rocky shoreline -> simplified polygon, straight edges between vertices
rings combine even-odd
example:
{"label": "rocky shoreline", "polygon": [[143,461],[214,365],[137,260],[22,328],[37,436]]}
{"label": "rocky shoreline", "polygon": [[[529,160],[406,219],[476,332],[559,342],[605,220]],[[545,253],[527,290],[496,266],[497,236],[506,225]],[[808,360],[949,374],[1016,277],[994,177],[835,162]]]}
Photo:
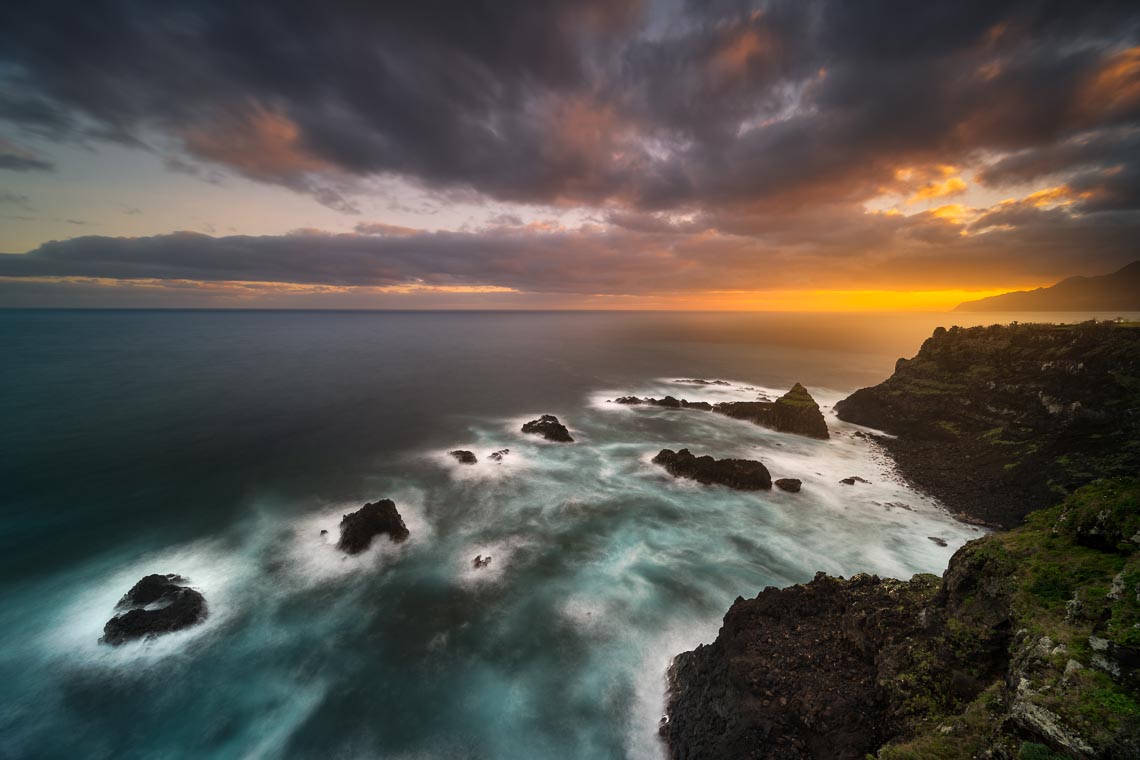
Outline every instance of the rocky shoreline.
{"label": "rocky shoreline", "polygon": [[857,392],[836,406],[840,418],[891,433],[875,439],[893,456],[901,474],[966,517],[1015,529],[971,542],[955,553],[943,578],[923,574],[906,581],[857,576],[849,580],[818,574],[812,582],[735,600],[715,641],[675,657],[668,674],[667,711],[660,730],[671,758],[877,758],[887,760],[992,758],[998,760],[1140,757],[1140,485],[1132,475],[1140,471],[1140,328],[1107,324],[1018,325],[936,331],[913,360],[900,360],[891,379]]}
{"label": "rocky shoreline", "polygon": [[1022,324],[967,328],[938,328],[912,359],[900,359],[892,376],[879,385],[859,390],[835,405],[838,418],[890,433],[876,440],[892,456],[902,476],[968,520],[1001,528],[1015,528],[1030,511],[1054,505],[1074,489],[1099,477],[1126,476],[1140,471],[1140,328],[1103,322],[1072,325]]}

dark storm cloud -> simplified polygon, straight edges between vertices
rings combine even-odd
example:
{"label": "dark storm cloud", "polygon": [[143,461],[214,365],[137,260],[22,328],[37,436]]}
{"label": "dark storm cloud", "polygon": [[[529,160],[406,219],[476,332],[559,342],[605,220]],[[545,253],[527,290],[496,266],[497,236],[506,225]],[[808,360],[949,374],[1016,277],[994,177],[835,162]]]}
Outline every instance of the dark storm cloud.
{"label": "dark storm cloud", "polygon": [[[1099,261],[1105,271],[1128,255],[1140,220],[1140,11],[1134,2],[1043,3],[1036,0],[929,2],[794,0],[665,3],[633,0],[496,0],[402,4],[284,0],[60,3],[7,4],[0,14],[0,119],[43,140],[118,141],[159,150],[170,166],[218,181],[217,167],[309,194],[326,205],[352,214],[369,178],[395,175],[425,188],[512,202],[599,206],[608,230],[534,236],[503,217],[495,227],[475,233],[406,234],[380,222],[362,222],[350,236],[90,238],[44,245],[21,260],[2,260],[0,275],[231,279],[371,285],[414,282],[490,284],[536,290],[646,294],[656,288],[757,287],[950,273],[967,280],[1016,271],[1063,275]],[[972,168],[986,186],[1003,187],[1041,181],[1059,187],[1052,209],[1030,199],[976,212],[972,223],[935,210],[894,216],[865,212],[862,203],[887,193],[910,194],[945,179],[938,166]]]}
{"label": "dark storm cloud", "polygon": [[52,163],[17,145],[0,136],[0,169],[23,172],[28,171],[49,171],[53,169]]}
{"label": "dark storm cloud", "polygon": [[0,56],[8,62],[0,95],[0,117],[45,134],[139,141],[146,127],[178,137],[191,155],[317,196],[329,205],[351,211],[351,178],[392,173],[436,186],[469,187],[487,196],[518,201],[611,201],[657,208],[747,202],[765,198],[866,197],[902,162],[952,161],[978,150],[1015,150],[1050,144],[1081,129],[1133,123],[1140,117],[1136,67],[1129,67],[1125,50],[1136,43],[1138,13],[1131,3],[954,2],[950,3],[845,2],[689,3],[680,10],[629,0],[380,4],[206,1],[189,3],[108,2],[11,4],[0,19]]}

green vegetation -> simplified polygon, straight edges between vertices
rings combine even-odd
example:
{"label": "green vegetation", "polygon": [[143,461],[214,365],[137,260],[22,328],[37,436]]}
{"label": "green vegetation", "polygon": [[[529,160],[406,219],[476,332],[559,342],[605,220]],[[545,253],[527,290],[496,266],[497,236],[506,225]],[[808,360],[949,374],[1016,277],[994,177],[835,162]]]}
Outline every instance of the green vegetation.
{"label": "green vegetation", "polygon": [[[1140,654],[1140,483],[1134,477],[1098,481],[1074,492],[1058,506],[1032,513],[1024,526],[1007,533],[996,533],[965,546],[950,564],[942,593],[946,617],[937,635],[915,644],[903,654],[897,674],[884,684],[900,723],[899,738],[879,750],[881,760],[966,760],[988,749],[997,756],[1031,760],[1051,760],[1073,756],[1114,757],[1140,756],[1140,675],[1129,666]],[[963,703],[948,696],[947,682],[969,678],[984,679],[976,696]],[[1006,642],[996,671],[986,669],[987,650],[996,641]],[[1002,640],[994,634],[1004,627],[1009,632]]]}

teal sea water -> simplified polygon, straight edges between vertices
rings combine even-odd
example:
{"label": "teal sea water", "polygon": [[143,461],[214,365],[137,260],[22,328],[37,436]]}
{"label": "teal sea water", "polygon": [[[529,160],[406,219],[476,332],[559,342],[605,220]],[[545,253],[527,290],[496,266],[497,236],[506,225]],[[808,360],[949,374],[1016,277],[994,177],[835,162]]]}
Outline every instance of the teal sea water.
{"label": "teal sea water", "polygon": [[[810,579],[818,569],[835,574],[941,572],[955,548],[980,534],[895,478],[888,461],[830,412],[835,400],[889,375],[898,356],[910,356],[937,324],[1003,322],[1018,315],[833,315],[789,314],[13,311],[0,314],[0,758],[88,758],[658,758],[665,669],[673,654],[714,638],[725,610],[737,596]],[[112,649],[96,641],[118,598],[144,574],[180,573],[206,595],[211,615],[203,625],[155,640]],[[834,438],[815,442],[712,414],[622,407],[606,401],[628,393],[714,401],[776,395],[803,381],[824,407]],[[804,479],[802,493],[742,493],[671,479],[648,461],[660,448],[686,446],[698,453],[762,459],[775,476]],[[382,540],[362,556],[345,557],[334,546],[340,515],[378,498],[393,498],[412,533],[399,547]],[[559,446],[520,434],[521,423],[542,413],[557,414],[577,441]],[[466,468],[446,455],[451,448],[472,449],[481,461]],[[730,386],[679,385],[683,378],[724,378]],[[872,481],[852,488],[837,481],[852,474]],[[511,451],[500,465],[485,457],[501,447]],[[494,559],[488,568],[471,567],[478,553]]]}

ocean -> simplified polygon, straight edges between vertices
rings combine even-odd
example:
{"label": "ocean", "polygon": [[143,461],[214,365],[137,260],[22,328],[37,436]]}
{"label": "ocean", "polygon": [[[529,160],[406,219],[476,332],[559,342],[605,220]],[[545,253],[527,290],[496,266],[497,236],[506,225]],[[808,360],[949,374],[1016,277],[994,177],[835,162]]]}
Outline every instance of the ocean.
{"label": "ocean", "polygon": [[[0,321],[0,758],[658,758],[665,671],[672,655],[713,639],[733,599],[809,579],[819,570],[838,575],[941,573],[954,549],[981,534],[899,480],[875,447],[833,416],[831,405],[858,387],[881,381],[939,325],[1082,320],[1094,315],[451,312],[87,311],[6,310]],[[143,575],[176,572],[206,596],[210,617],[198,627],[118,648],[97,643],[118,599]],[[715,401],[779,396],[798,380],[823,406],[833,438],[821,441],[781,434],[716,414],[616,405],[607,400],[627,394]],[[763,460],[774,476],[802,478],[803,491],[746,493],[671,478],[649,460],[665,447]],[[348,557],[334,547],[341,515],[380,498],[393,498],[412,535],[400,546],[381,538],[363,555]],[[521,434],[521,423],[545,413],[558,415],[577,441],[559,445]],[[480,462],[462,466],[446,452],[469,448]],[[692,378],[726,380],[730,385],[677,383]],[[471,566],[476,555],[493,557],[484,569]],[[511,449],[499,464],[487,453]],[[871,483],[841,485],[852,474]]]}

